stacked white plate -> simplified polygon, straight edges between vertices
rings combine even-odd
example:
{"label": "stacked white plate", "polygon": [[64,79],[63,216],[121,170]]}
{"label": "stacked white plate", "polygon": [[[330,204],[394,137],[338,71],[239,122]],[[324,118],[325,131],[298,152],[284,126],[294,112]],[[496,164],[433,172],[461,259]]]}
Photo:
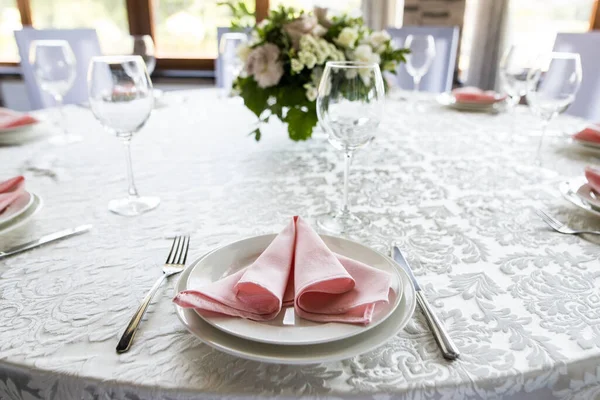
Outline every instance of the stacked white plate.
{"label": "stacked white plate", "polygon": [[35,194],[30,192],[25,192],[0,213],[0,234],[3,234],[13,230],[27,223],[40,211],[43,206],[43,202],[41,198]]}
{"label": "stacked white plate", "polygon": [[477,112],[497,112],[500,106],[501,101],[493,103],[477,103],[457,102],[455,97],[449,92],[444,92],[437,96],[436,99],[439,104],[446,107],[460,111]]}
{"label": "stacked white plate", "polygon": [[[176,306],[177,315],[186,328],[203,342],[224,352],[244,358],[264,362],[287,364],[308,364],[345,359],[367,352],[382,345],[392,338],[405,326],[412,315],[416,305],[415,291],[409,276],[388,257],[356,242],[331,236],[320,236],[332,251],[357,260],[373,267],[389,272],[394,277],[393,292],[387,305],[377,305],[373,321],[366,326],[337,323],[318,323],[302,319],[295,315],[293,307],[284,308],[275,320],[262,322],[224,316],[203,316],[191,309],[186,309]],[[238,241],[215,250],[192,262],[181,275],[176,287],[177,292],[207,285],[250,265],[267,247],[277,235],[264,235]]]}
{"label": "stacked white plate", "polygon": [[44,123],[39,122],[35,123],[12,128],[0,128],[0,145],[16,145],[25,143],[36,139],[45,135]]}
{"label": "stacked white plate", "polygon": [[570,181],[561,183],[559,186],[559,190],[565,199],[580,208],[590,213],[600,217],[600,194],[593,190],[584,177]]}

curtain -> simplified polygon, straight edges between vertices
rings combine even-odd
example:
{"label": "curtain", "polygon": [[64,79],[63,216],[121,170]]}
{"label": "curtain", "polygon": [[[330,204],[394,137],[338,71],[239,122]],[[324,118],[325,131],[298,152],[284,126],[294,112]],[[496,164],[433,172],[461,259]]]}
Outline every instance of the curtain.
{"label": "curtain", "polygon": [[495,89],[498,81],[498,67],[504,46],[504,40],[508,19],[509,0],[478,0],[476,3],[477,8],[475,12],[476,15],[473,36],[473,40],[469,60],[466,84],[484,89]]}
{"label": "curtain", "polygon": [[[396,15],[398,7],[402,7],[403,0],[363,0],[361,3],[362,12],[365,23],[371,28],[375,30],[382,30],[388,27],[396,25]],[[400,5],[396,4],[400,2]]]}

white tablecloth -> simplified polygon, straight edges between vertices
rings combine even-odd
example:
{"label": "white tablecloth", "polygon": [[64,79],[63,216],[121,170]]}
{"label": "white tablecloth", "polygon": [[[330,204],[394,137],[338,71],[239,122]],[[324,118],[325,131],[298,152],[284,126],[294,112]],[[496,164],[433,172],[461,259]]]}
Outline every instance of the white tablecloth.
{"label": "white tablecloth", "polygon": [[[209,348],[186,331],[176,317],[172,303],[174,278],[159,292],[129,352],[120,356],[113,351],[120,333],[158,274],[171,242],[164,238],[176,232],[192,233],[192,259],[221,244],[255,234],[277,232],[291,215],[300,214],[310,219],[338,205],[342,186],[340,155],[322,138],[299,144],[289,141],[281,123],[269,124],[260,143],[245,135],[253,129],[254,117],[239,104],[219,98],[213,89],[168,96],[171,105],[157,110],[133,142],[134,169],[140,193],[162,197],[159,209],[134,219],[108,213],[107,200],[126,194],[124,155],[118,140],[105,133],[87,109],[72,107],[67,110],[69,128],[83,135],[85,142],[58,149],[42,142],[0,149],[0,169],[3,178],[25,172],[29,188],[44,198],[45,208],[28,226],[0,239],[1,248],[54,231],[86,223],[95,224],[92,232],[0,261],[0,399],[145,399],[238,398],[274,395],[430,399],[522,398],[527,399],[600,399],[600,246],[588,239],[552,233],[532,211],[543,206],[573,225],[600,228],[600,222],[567,204],[556,192],[559,181],[580,174],[584,165],[598,159],[570,148],[562,138],[549,141],[542,160],[555,173],[532,165],[538,138],[528,137],[540,124],[525,107],[517,112],[516,142],[510,143],[511,115],[459,113],[436,106],[430,96],[424,113],[410,112],[405,101],[389,101],[386,119],[374,144],[357,154],[350,181],[352,207],[371,223],[353,238],[387,253],[392,240],[404,249],[426,293],[463,354],[457,362],[444,361],[419,311],[398,337],[373,352],[340,362],[300,367],[264,364],[240,359]],[[553,134],[580,128],[580,121],[563,116],[550,127]],[[44,165],[57,173],[54,178],[25,171],[27,165]]]}

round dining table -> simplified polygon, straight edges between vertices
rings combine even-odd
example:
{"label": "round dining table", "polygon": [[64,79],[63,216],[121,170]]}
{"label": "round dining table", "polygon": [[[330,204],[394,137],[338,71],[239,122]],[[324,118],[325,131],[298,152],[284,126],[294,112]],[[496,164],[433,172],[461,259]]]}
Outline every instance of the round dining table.
{"label": "round dining table", "polygon": [[[563,115],[552,123],[536,164],[540,119],[522,105],[512,112],[468,113],[441,107],[432,94],[419,94],[419,104],[396,94],[386,101],[385,117],[372,143],[357,153],[349,176],[350,208],[366,221],[365,227],[346,236],[387,254],[394,243],[405,253],[425,294],[462,354],[457,361],[444,360],[418,307],[407,326],[390,341],[368,353],[336,362],[301,366],[261,363],[228,355],[201,342],[179,323],[172,300],[177,277],[171,277],[154,298],[129,352],[116,354],[116,343],[141,300],[160,274],[174,234],[190,234],[190,261],[221,245],[246,237],[281,231],[290,216],[300,215],[311,222],[340,205],[343,182],[343,156],[318,132],[308,141],[292,142],[280,121],[265,122],[259,143],[250,134],[256,127],[256,118],[239,99],[222,97],[220,91],[212,88],[168,93],[132,142],[133,167],[139,194],[160,196],[160,207],[139,217],[121,217],[107,210],[109,200],[127,195],[125,154],[119,139],[106,132],[86,106],[66,106],[67,129],[84,137],[80,143],[55,148],[45,139],[0,149],[0,180],[24,174],[27,189],[42,198],[45,207],[27,224],[0,237],[0,250],[59,230],[92,223],[92,231],[0,260],[0,399],[238,399],[276,396],[391,399],[600,399],[600,240],[552,232],[535,212],[540,207],[573,226],[600,229],[600,220],[560,198],[559,183],[583,175],[584,166],[600,162],[599,153],[575,147],[566,136],[585,125],[580,119]],[[49,108],[36,114],[51,120],[57,111]]]}

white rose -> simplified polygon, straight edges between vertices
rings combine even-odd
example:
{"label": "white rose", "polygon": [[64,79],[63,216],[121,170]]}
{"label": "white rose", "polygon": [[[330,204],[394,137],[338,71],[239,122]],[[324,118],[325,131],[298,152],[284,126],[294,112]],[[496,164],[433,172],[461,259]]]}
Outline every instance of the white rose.
{"label": "white rose", "polygon": [[277,85],[284,72],[282,63],[279,59],[280,51],[276,45],[269,43],[265,44],[265,45],[254,48],[249,55],[245,65],[245,70],[249,75],[254,77],[260,88],[265,88]]}
{"label": "white rose", "polygon": [[309,101],[312,102],[316,100],[318,93],[318,91],[316,87],[311,85],[305,85],[306,91],[306,96]]}
{"label": "white rose", "polygon": [[378,54],[384,51],[387,43],[391,40],[391,36],[385,31],[379,31],[371,34],[369,38],[369,43]]}
{"label": "white rose", "polygon": [[311,33],[315,36],[317,37],[321,37],[325,35],[326,34],[328,30],[326,28],[319,24],[317,24],[313,29]]}
{"label": "white rose", "polygon": [[337,44],[343,47],[350,48],[354,47],[355,43],[358,38],[358,31],[354,28],[347,27],[343,28],[339,35],[335,40]]}
{"label": "white rose", "polygon": [[375,63],[379,64],[380,60],[380,56],[372,51],[371,46],[367,45],[359,45],[355,50],[353,55],[353,59],[357,61],[364,62]]}

